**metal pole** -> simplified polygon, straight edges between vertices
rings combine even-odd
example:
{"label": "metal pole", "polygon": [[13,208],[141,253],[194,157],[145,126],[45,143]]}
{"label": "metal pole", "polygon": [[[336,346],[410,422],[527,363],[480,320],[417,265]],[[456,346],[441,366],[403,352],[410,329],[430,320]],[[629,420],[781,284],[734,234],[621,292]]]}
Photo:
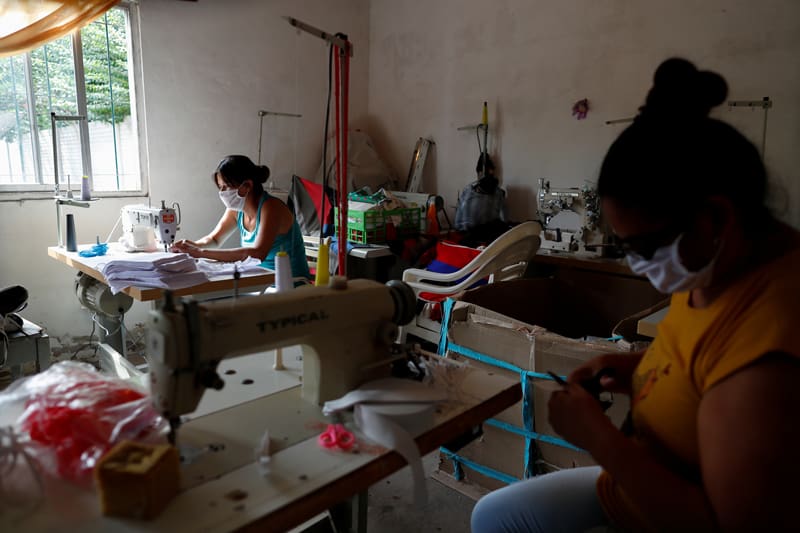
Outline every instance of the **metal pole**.
{"label": "metal pole", "polygon": [[317,28],[292,17],[282,17],[285,19],[293,26],[297,28],[327,41],[338,48],[346,50],[349,56],[353,56],[353,47],[346,37],[341,37],[338,35],[332,35]]}
{"label": "metal pole", "polygon": [[262,138],[263,126],[263,119],[264,115],[259,111],[259,118],[260,122],[259,129],[258,154],[257,159],[257,165],[261,165]]}
{"label": "metal pole", "polygon": [[291,17],[284,17],[291,25],[318,37],[332,44],[335,48],[334,52],[335,68],[335,86],[336,118],[335,122],[336,136],[336,164],[339,205],[339,224],[338,247],[339,271],[340,275],[346,275],[347,239],[347,181],[346,177],[347,167],[347,133],[348,122],[347,118],[349,91],[349,59],[353,54],[353,46],[347,39],[346,35],[340,34],[332,35]]}
{"label": "metal pole", "polygon": [[335,76],[334,87],[335,117],[335,168],[338,198],[338,217],[339,227],[337,247],[338,269],[339,275],[346,276],[347,221],[345,210],[348,200],[346,181],[343,187],[342,172],[341,128],[341,49],[335,46],[334,55],[334,72]]}
{"label": "metal pole", "polygon": [[771,106],[769,103],[769,97],[765,97],[764,100],[765,103],[764,108],[764,116],[762,136],[761,149],[762,157],[762,161],[765,161],[765,153],[766,143],[767,127],[768,111]]}
{"label": "metal pole", "polygon": [[605,121],[605,125],[609,125],[621,123],[627,123],[635,121],[635,117],[630,117],[628,118],[624,118],[609,120]]}
{"label": "metal pole", "polygon": [[302,118],[301,114],[279,112],[275,112],[266,110],[259,110],[258,115],[260,118],[259,132],[258,151],[258,160],[257,164],[260,165],[261,164],[261,160],[263,129],[263,122],[264,116],[279,116],[295,118]]}
{"label": "metal pole", "polygon": [[[347,176],[348,166],[349,114],[349,66],[350,58],[346,49],[340,49],[342,74],[341,78],[342,86],[341,96],[342,116],[342,183],[345,191],[348,192],[348,180]],[[341,209],[346,226],[349,204],[347,195]],[[345,260],[342,264],[346,265],[347,250],[346,249],[347,239],[345,239],[345,249],[342,251],[340,246],[339,254],[344,254]],[[342,269],[342,275],[346,275],[345,269]]]}
{"label": "metal pole", "polygon": [[488,107],[487,102],[484,102],[483,107],[482,124],[484,136],[483,157],[483,167],[482,172],[484,179],[487,175],[488,144]]}
{"label": "metal pole", "polygon": [[58,244],[59,248],[63,248],[63,240],[61,226],[60,222],[61,220],[61,204],[58,198],[56,198],[57,214],[57,224],[58,240]]}
{"label": "metal pole", "polygon": [[764,117],[761,144],[761,148],[762,162],[765,157],[767,122],[769,108],[771,108],[773,103],[769,97],[764,97],[760,100],[742,100],[728,101],[728,107],[748,107],[752,108],[757,107],[761,107],[764,111]]}
{"label": "metal pole", "polygon": [[56,138],[56,116],[55,112],[50,112],[51,120],[51,129],[52,145],[54,165],[55,196],[60,196],[60,187],[58,173],[57,143]]}

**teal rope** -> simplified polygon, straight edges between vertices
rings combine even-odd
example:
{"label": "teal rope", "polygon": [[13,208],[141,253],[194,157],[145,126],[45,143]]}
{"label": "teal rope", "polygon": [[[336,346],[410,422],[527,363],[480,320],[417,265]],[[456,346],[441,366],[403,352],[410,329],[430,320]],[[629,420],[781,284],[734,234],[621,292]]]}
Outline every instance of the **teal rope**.
{"label": "teal rope", "polygon": [[507,484],[519,481],[519,479],[499,471],[490,468],[470,460],[455,453],[441,446],[440,452],[454,462],[454,471],[457,470],[460,472],[460,476],[454,476],[460,482],[463,478],[463,472],[461,472],[460,465],[462,464],[479,473],[498,480]]}
{"label": "teal rope", "polygon": [[[580,452],[585,451],[573,445],[563,439],[535,432],[533,410],[533,395],[531,389],[531,378],[539,379],[554,380],[549,374],[526,370],[506,361],[501,360],[449,341],[448,337],[455,300],[449,298],[444,302],[441,334],[438,349],[439,355],[443,356],[449,352],[453,352],[483,363],[517,373],[520,377],[523,396],[522,407],[523,428],[494,419],[486,420],[487,424],[521,436],[525,438],[524,474],[526,478],[535,475],[531,466],[531,459],[536,452],[535,440]],[[510,483],[517,479],[479,464],[457,455],[442,448],[442,452],[453,456],[456,479],[460,481],[459,464],[462,463],[483,474],[505,482]]]}

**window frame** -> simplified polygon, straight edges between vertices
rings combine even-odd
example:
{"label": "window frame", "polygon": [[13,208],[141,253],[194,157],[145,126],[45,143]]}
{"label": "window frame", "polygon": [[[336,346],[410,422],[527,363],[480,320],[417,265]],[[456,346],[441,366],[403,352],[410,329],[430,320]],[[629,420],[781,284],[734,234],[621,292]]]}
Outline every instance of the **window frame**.
{"label": "window frame", "polygon": [[[123,9],[127,11],[130,35],[128,52],[131,65],[129,71],[131,90],[131,106],[135,111],[135,122],[138,141],[138,151],[140,182],[137,190],[92,191],[92,197],[99,198],[147,197],[149,193],[149,173],[148,148],[143,98],[140,21],[138,3],[133,0],[123,0],[111,9]],[[54,184],[38,183],[26,184],[0,184],[0,202],[54,198]],[[72,44],[78,114],[87,117],[87,107],[81,35],[81,28],[70,34]],[[92,174],[88,121],[79,120],[82,164],[85,172]],[[28,99],[33,92],[31,50],[24,53],[26,93]],[[34,167],[37,177],[41,175],[41,151],[39,135],[31,135]],[[80,194],[80,178],[70,183],[71,192]],[[30,105],[28,113],[31,124],[35,124],[35,110]],[[60,191],[66,191],[66,184],[62,183]]]}

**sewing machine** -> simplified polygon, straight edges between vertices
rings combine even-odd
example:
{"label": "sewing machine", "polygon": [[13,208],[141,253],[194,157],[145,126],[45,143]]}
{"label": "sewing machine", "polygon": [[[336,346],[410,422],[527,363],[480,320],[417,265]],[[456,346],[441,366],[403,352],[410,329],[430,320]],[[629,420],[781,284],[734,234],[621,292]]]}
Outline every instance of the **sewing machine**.
{"label": "sewing machine", "polygon": [[173,440],[181,416],[194,411],[207,388],[221,389],[225,384],[215,369],[221,360],[254,352],[301,344],[303,352],[302,399],[316,405],[339,397],[366,381],[387,374],[392,360],[389,349],[397,335],[397,327],[409,322],[414,316],[415,297],[412,288],[398,280],[384,285],[370,280],[337,278],[327,287],[307,287],[288,292],[199,304],[194,301],[173,302],[171,297],[166,297],[163,306],[150,314],[147,343],[149,355],[151,395],[155,406],[171,424]]}
{"label": "sewing machine", "polygon": [[166,252],[174,242],[180,220],[180,206],[176,203],[172,205],[177,208],[177,217],[175,208],[166,207],[163,199],[160,207],[153,207],[142,204],[124,206],[121,211],[123,235],[120,240],[129,251],[154,251],[159,248],[163,248]]}
{"label": "sewing machine", "polygon": [[549,182],[539,177],[538,184],[537,200],[539,215],[544,230],[541,234],[541,249],[592,256],[601,256],[605,237],[600,227],[599,202],[596,189],[586,186],[579,188],[551,188]]}

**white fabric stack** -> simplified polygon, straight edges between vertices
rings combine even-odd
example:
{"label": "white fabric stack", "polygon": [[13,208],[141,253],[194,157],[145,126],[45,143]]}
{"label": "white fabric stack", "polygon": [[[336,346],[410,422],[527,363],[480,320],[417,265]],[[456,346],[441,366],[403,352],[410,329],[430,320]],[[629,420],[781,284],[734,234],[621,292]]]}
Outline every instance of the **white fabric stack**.
{"label": "white fabric stack", "polygon": [[170,289],[181,289],[209,281],[206,272],[198,270],[196,261],[186,253],[157,252],[137,254],[135,258],[110,260],[102,266],[102,273],[111,289],[112,293],[115,294],[130,286]]}
{"label": "white fabric stack", "polygon": [[251,272],[267,272],[270,270],[260,265],[262,261],[253,257],[249,257],[244,260],[233,262],[222,262],[205,259],[201,259],[197,260],[197,268],[206,273],[209,277],[222,276],[232,277],[237,270],[240,274]]}

